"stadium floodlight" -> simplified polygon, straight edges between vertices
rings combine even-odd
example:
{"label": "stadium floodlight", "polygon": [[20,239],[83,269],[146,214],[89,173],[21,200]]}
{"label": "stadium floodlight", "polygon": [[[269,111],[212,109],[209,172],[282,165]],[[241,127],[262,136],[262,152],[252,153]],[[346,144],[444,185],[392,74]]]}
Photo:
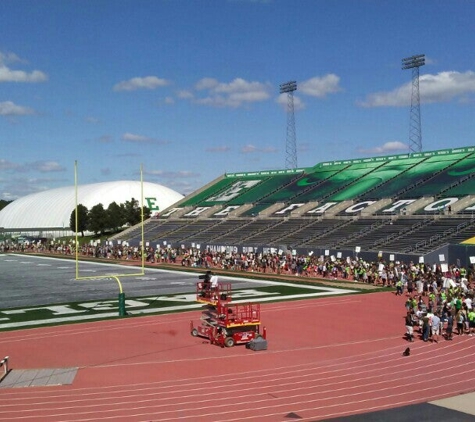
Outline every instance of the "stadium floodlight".
{"label": "stadium floodlight", "polygon": [[297,85],[296,81],[290,81],[286,83],[280,85],[280,93],[287,93],[292,92],[297,90]]}
{"label": "stadium floodlight", "polygon": [[294,102],[293,92],[297,90],[297,81],[290,81],[280,85],[280,94],[287,94],[287,122],[286,145],[286,169],[296,169],[297,167],[296,135],[295,123]]}
{"label": "stadium floodlight", "polygon": [[411,98],[410,121],[410,128],[409,139],[410,143],[409,147],[412,152],[422,152],[421,116],[420,113],[420,103],[419,80],[419,68],[425,64],[425,54],[420,54],[402,59],[402,70],[407,70],[412,69],[412,89]]}

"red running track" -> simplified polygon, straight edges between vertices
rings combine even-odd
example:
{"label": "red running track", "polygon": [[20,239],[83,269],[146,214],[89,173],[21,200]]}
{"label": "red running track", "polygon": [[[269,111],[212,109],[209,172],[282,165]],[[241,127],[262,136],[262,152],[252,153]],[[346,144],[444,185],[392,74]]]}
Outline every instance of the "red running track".
{"label": "red running track", "polygon": [[11,369],[24,369],[80,367],[72,385],[5,389],[1,390],[0,421],[194,421],[285,421],[296,415],[305,420],[317,420],[384,409],[447,397],[475,390],[475,337],[463,336],[437,344],[425,343],[419,340],[411,344],[412,355],[404,358],[401,353],[409,345],[403,339],[404,331],[405,298],[387,292],[262,305],[261,312],[268,334],[269,348],[265,351],[253,352],[240,345],[229,349],[210,345],[203,339],[192,337],[189,333],[189,321],[199,319],[199,312],[125,319],[0,333],[0,349],[4,355],[9,355]]}

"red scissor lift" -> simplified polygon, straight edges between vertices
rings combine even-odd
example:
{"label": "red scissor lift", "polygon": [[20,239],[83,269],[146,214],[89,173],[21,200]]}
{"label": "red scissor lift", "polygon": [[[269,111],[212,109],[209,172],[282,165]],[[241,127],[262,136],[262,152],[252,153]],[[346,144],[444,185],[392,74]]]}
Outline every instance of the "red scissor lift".
{"label": "red scissor lift", "polygon": [[222,346],[231,347],[237,344],[246,344],[259,337],[263,337],[260,333],[260,304],[250,303],[231,303],[231,283],[218,283],[215,288],[204,289],[204,284],[201,282],[197,282],[197,301],[209,306],[202,312],[201,320],[201,324],[195,326],[192,320],[190,324],[191,335],[203,337],[209,339],[211,344],[216,344]]}
{"label": "red scissor lift", "polygon": [[196,300],[201,303],[215,307],[220,303],[226,303],[231,301],[231,283],[224,283],[220,282],[214,287],[210,286],[206,286],[205,282],[198,282],[196,286]]}
{"label": "red scissor lift", "polygon": [[211,344],[216,344],[222,347],[231,347],[237,344],[246,344],[257,338],[262,336],[260,333],[260,326],[261,322],[260,315],[260,304],[252,303],[224,303],[218,302],[216,308],[203,311],[201,319],[201,325],[194,326],[193,322],[191,322],[191,335],[208,338]]}

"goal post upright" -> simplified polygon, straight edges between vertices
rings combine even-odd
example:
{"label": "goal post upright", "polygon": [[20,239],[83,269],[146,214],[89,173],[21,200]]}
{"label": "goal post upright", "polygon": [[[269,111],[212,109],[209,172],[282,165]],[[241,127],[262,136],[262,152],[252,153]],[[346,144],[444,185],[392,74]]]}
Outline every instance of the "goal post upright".
{"label": "goal post upright", "polygon": [[79,269],[79,247],[78,228],[79,228],[78,217],[78,164],[76,159],[74,166],[75,194],[75,264],[75,280],[82,280],[114,279],[118,283],[119,291],[118,300],[119,316],[127,316],[125,300],[125,294],[119,277],[124,277],[143,276],[145,273],[145,252],[144,229],[144,199],[143,176],[143,165],[140,166],[141,204],[141,243],[140,247],[141,257],[141,273],[123,274],[115,274],[96,276],[80,276]]}
{"label": "goal post upright", "polygon": [[140,166],[140,170],[141,192],[141,205],[140,203],[141,209],[141,250],[142,270],[143,275],[145,272],[145,249],[144,228],[144,199],[143,178],[143,164],[141,164]]}
{"label": "goal post upright", "polygon": [[78,221],[78,187],[77,164],[77,160],[75,160],[74,167],[75,192],[75,265],[76,280],[77,279],[79,278],[79,253],[78,232],[78,226],[79,228]]}

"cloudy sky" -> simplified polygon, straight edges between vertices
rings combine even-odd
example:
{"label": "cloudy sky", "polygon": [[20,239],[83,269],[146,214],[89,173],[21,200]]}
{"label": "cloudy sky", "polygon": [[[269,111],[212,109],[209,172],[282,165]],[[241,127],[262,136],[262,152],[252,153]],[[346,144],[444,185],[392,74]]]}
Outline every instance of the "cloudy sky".
{"label": "cloudy sky", "polygon": [[324,161],[408,152],[411,71],[401,69],[401,58],[425,53],[427,62],[420,70],[423,151],[475,145],[475,63],[473,54],[475,34],[475,2],[468,0],[395,1],[379,0],[1,0],[0,11],[0,199],[10,200],[39,191],[74,184],[74,161],[78,161],[79,183],[119,180],[138,180],[141,164],[145,180],[162,184],[186,195],[225,173],[286,168],[286,97],[279,96],[279,85],[294,79],[299,85],[294,97],[298,167],[309,167]]}

